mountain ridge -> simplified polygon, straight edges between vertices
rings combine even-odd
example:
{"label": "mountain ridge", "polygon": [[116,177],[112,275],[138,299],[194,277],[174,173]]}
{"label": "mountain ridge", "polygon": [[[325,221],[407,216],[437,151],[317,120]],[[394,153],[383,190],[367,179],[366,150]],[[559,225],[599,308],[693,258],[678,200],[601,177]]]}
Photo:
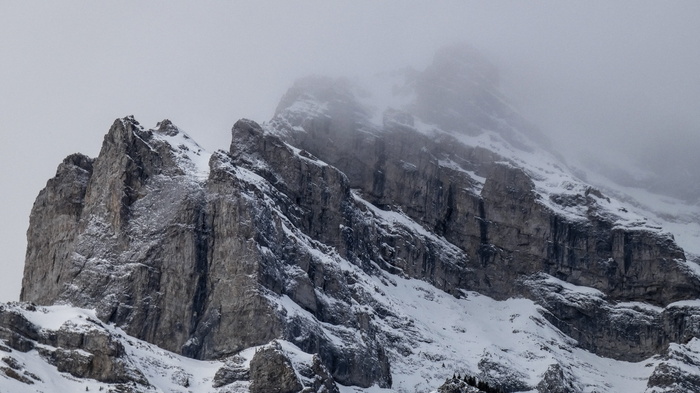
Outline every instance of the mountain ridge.
{"label": "mountain ridge", "polygon": [[[697,355],[698,276],[673,237],[619,202],[575,178],[556,157],[537,144],[537,132],[493,94],[496,75],[472,50],[458,49],[437,54],[435,64],[423,73],[412,73],[396,91],[415,91],[401,99],[406,108],[373,108],[349,81],[315,77],[298,81],[283,98],[271,122],[261,125],[245,118],[234,125],[229,151],[206,152],[167,119],[148,131],[131,117],[115,120],[96,160],[78,154],[68,157],[38,197],[31,216],[22,300],[44,305],[63,303],[95,310],[95,318],[122,329],[126,334],[188,357],[205,360],[232,359],[251,348],[265,348],[266,359],[247,369],[220,366],[221,373],[250,382],[239,387],[234,379],[209,391],[255,391],[276,381],[290,391],[330,389],[377,391],[425,391],[436,388],[456,367],[506,391],[616,391],[634,381],[635,391],[656,392],[697,384],[677,360]],[[313,383],[300,377],[293,359],[296,352],[316,357],[306,362]],[[492,323],[471,321],[477,311],[492,315]],[[440,113],[430,97],[444,96],[446,112]],[[484,342],[462,342],[471,331]],[[606,368],[615,365],[630,374],[618,374]],[[295,347],[279,356],[278,345]],[[455,51],[460,62],[444,58]],[[435,326],[436,321],[451,321],[450,326]],[[648,370],[635,363],[644,361],[652,365]],[[286,376],[270,373],[281,366]],[[13,330],[3,326],[6,341]]]}

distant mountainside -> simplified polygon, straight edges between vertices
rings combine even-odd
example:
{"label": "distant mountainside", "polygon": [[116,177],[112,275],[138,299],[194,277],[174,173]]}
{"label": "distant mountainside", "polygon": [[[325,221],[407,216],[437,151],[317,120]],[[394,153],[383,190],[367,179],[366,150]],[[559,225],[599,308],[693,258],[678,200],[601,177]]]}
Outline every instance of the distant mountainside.
{"label": "distant mountainside", "polygon": [[505,392],[700,392],[700,267],[639,204],[581,181],[552,149],[544,136],[509,105],[498,89],[498,70],[470,47],[454,46],[437,52],[433,64],[423,71],[407,70],[361,82],[312,76],[297,81],[282,99],[272,120],[263,124],[243,119],[234,124],[230,149],[208,153],[167,119],[148,130],[131,117],[115,120],[96,159],[77,154],[67,157],[37,199],[31,213],[21,304],[7,304],[0,309],[0,384],[15,392],[91,390],[146,392]]}

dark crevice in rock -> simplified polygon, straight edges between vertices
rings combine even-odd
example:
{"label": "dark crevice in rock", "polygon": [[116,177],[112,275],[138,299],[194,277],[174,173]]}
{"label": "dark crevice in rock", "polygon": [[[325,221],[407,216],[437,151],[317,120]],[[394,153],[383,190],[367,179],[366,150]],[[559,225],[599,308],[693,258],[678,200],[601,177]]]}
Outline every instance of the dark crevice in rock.
{"label": "dark crevice in rock", "polygon": [[[199,211],[197,215],[197,228],[194,232],[195,240],[195,250],[194,272],[197,276],[194,293],[192,301],[192,312],[189,331],[189,337],[195,336],[206,310],[206,302],[208,297],[209,267],[209,238],[210,230],[207,224],[207,218],[203,206],[199,206]],[[201,347],[201,341],[195,340],[193,345],[186,345],[183,349],[183,355],[195,358],[198,358]]]}
{"label": "dark crevice in rock", "polygon": [[387,157],[386,156],[386,148],[384,139],[378,139],[375,146],[376,162],[374,166],[371,194],[377,200],[376,204],[383,208],[385,204],[384,200],[386,176],[385,170]]}
{"label": "dark crevice in rock", "polygon": [[437,223],[434,229],[436,234],[442,236],[446,233],[450,223],[454,220],[452,216],[455,210],[455,195],[454,184],[449,184],[447,191],[446,206],[444,210],[444,214],[442,218]]}
{"label": "dark crevice in rock", "polygon": [[624,264],[624,273],[628,272],[632,263],[633,253],[632,249],[633,245],[630,240],[630,234],[625,232],[623,238],[623,242],[624,258],[623,256]]}
{"label": "dark crevice in rock", "polygon": [[[492,262],[496,255],[497,251],[495,246],[489,243],[489,238],[488,233],[489,227],[489,223],[486,217],[483,198],[478,199],[478,216],[474,218],[478,221],[480,243],[478,247],[477,254],[482,267],[486,267]],[[491,285],[488,276],[486,276],[485,281],[490,288]]]}
{"label": "dark crevice in rock", "polygon": [[489,243],[488,234],[488,223],[485,212],[484,206],[484,202],[483,198],[479,198],[478,203],[478,216],[474,218],[478,221],[479,229],[480,241],[481,245]]}

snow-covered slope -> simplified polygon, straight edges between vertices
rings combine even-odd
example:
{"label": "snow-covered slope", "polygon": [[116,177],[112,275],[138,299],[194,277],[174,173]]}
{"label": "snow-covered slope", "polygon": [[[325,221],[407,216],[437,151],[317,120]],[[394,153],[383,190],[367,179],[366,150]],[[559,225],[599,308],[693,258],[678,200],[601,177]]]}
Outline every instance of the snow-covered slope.
{"label": "snow-covered slope", "polygon": [[[379,323],[387,333],[387,347],[392,364],[393,388],[339,386],[341,392],[402,393],[432,391],[455,373],[478,376],[481,380],[513,383],[505,391],[536,392],[538,383],[553,365],[558,364],[574,386],[574,392],[664,392],[663,388],[646,388],[650,377],[662,364],[676,368],[687,377],[700,377],[697,361],[688,365],[687,359],[700,359],[700,340],[694,338],[684,344],[673,344],[669,350],[670,358],[656,356],[639,362],[625,362],[599,357],[576,347],[576,342],[562,333],[543,318],[541,308],[530,300],[516,299],[497,301],[474,292],[466,292],[459,298],[445,293],[422,281],[406,279],[386,274],[370,277],[353,265],[329,258],[330,268],[341,269],[357,277],[357,284],[375,296],[371,305],[356,303],[352,307],[363,308],[370,319]],[[1,313],[17,313],[41,329],[40,334],[48,336],[61,329],[76,332],[99,331],[115,339],[125,349],[120,359],[142,375],[147,383],[137,384],[133,382],[111,383],[76,377],[67,372],[60,372],[51,362],[51,352],[62,348],[38,343],[34,349],[24,352],[3,345],[0,349],[0,391],[10,393],[109,391],[127,388],[139,392],[248,392],[251,383],[246,378],[215,389],[216,374],[226,363],[233,364],[245,374],[255,353],[263,347],[252,347],[221,361],[203,361],[186,358],[129,336],[117,327],[99,322],[94,311],[65,306],[29,307],[19,304],[4,304]],[[571,285],[549,276],[550,284],[560,287],[562,295],[581,301],[602,296],[598,291]],[[312,363],[312,357],[287,341],[277,341],[298,370]],[[287,297],[273,299],[290,317],[315,318]],[[686,303],[667,306],[700,308],[700,302]],[[635,304],[618,307],[641,310],[650,306]],[[392,315],[388,318],[376,315],[380,308]],[[325,333],[331,336],[338,333],[330,326]],[[92,355],[76,348],[88,357]]]}
{"label": "snow-covered slope", "polygon": [[[213,361],[207,362],[194,360],[168,352],[150,344],[129,336],[120,329],[108,324],[101,323],[93,311],[66,306],[34,307],[21,304],[10,303],[2,305],[1,311],[4,315],[13,314],[21,316],[38,329],[38,333],[42,338],[37,341],[32,341],[34,348],[28,351],[24,351],[3,346],[0,350],[2,357],[1,369],[5,372],[0,374],[0,391],[10,393],[106,391],[115,391],[123,388],[146,392],[209,392],[214,391],[211,386],[215,373],[224,363]],[[69,372],[58,372],[66,366],[51,359],[58,350],[71,351],[90,359],[96,355],[79,348],[67,349],[66,342],[54,346],[40,342],[58,332],[84,333],[96,332],[110,338],[123,347],[124,352],[115,356],[115,360],[123,361],[131,371],[132,375],[126,375],[122,383],[100,382],[94,379],[80,377]],[[148,384],[136,384],[132,381],[145,378]]]}

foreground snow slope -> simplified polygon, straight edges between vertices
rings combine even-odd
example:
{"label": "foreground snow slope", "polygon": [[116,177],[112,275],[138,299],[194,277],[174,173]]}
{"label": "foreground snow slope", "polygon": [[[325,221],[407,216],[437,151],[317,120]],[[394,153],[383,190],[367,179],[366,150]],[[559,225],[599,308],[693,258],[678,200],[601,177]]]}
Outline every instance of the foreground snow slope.
{"label": "foreground snow slope", "polygon": [[[600,357],[578,348],[573,340],[564,335],[542,317],[541,308],[528,299],[497,301],[473,292],[466,292],[459,298],[447,294],[424,282],[387,275],[372,277],[344,261],[336,259],[337,267],[359,277],[356,284],[375,294],[373,308],[357,303],[353,307],[366,308],[371,319],[380,323],[389,334],[387,345],[391,357],[393,385],[392,389],[346,387],[340,386],[341,392],[430,392],[455,372],[465,375],[492,376],[521,385],[511,386],[517,391],[532,391],[552,364],[559,363],[567,375],[576,375],[576,390],[582,392],[662,392],[662,389],[647,389],[647,382],[658,365],[665,361],[675,365],[685,373],[700,375],[699,369],[682,361],[680,356],[667,360],[655,357],[636,363],[617,361]],[[200,361],[183,357],[127,335],[121,329],[98,321],[93,311],[64,306],[30,307],[20,304],[4,304],[2,313],[19,313],[46,334],[62,329],[77,331],[100,330],[119,341],[125,348],[124,360],[142,373],[148,383],[143,385],[125,384],[140,392],[247,392],[251,382],[241,381],[217,388],[212,386],[216,373],[227,361]],[[115,389],[119,385],[74,377],[51,366],[37,348],[24,353],[4,346],[0,349],[3,371],[12,368],[31,383],[19,381],[0,371],[0,391],[17,393],[94,391]],[[562,294],[584,300],[601,296],[597,291],[573,286],[550,277],[550,284],[559,286]],[[285,297],[272,299],[291,317],[315,318]],[[673,346],[672,352],[700,359],[700,340],[692,339],[689,343]],[[257,349],[250,348],[231,358],[243,357],[238,361],[244,369]],[[290,343],[284,343],[284,350],[296,357],[310,357]],[[380,305],[393,314],[391,318],[382,318],[374,314]],[[699,308],[699,303],[677,305]],[[330,326],[325,333],[332,335],[337,333]]]}

